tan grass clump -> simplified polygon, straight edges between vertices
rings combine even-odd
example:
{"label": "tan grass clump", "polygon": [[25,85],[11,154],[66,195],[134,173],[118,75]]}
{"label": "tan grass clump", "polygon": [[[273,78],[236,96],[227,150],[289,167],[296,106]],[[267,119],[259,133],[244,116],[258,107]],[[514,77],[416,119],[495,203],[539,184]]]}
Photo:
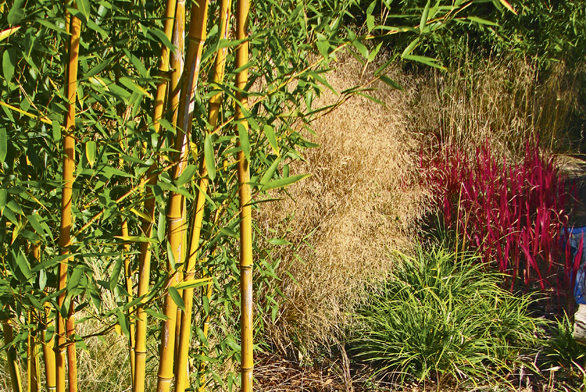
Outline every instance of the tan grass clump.
{"label": "tan grass clump", "polygon": [[[418,148],[418,141],[409,134],[407,118],[408,104],[405,93],[392,89],[381,83],[375,96],[387,104],[387,108],[361,97],[355,97],[334,111],[314,122],[313,127],[317,134],[314,140],[320,147],[305,151],[305,162],[296,162],[292,168],[295,173],[310,173],[311,177],[289,188],[290,198],[282,194],[284,200],[263,206],[257,218],[259,225],[267,230],[277,228],[277,236],[283,236],[297,247],[296,253],[305,263],[298,261],[293,251],[287,250],[276,256],[282,258],[280,286],[285,296],[277,323],[269,328],[269,335],[282,350],[286,350],[291,338],[298,339],[308,346],[335,340],[350,321],[350,312],[359,299],[365,283],[386,276],[392,267],[390,253],[397,249],[405,251],[413,244],[413,222],[423,214],[423,190],[416,182]],[[368,81],[370,68],[363,76],[363,68],[354,58],[346,58],[335,64],[336,70],[327,76],[328,81],[338,92]],[[335,102],[337,97],[327,90],[318,104],[325,105]],[[294,277],[294,281],[285,271]]]}

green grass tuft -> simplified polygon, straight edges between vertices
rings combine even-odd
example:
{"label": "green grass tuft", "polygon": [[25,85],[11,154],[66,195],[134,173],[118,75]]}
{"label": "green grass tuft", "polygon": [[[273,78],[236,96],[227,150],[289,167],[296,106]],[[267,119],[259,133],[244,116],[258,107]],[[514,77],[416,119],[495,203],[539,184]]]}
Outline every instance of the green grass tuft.
{"label": "green grass tuft", "polygon": [[520,364],[523,347],[534,347],[536,340],[537,321],[528,316],[527,308],[531,301],[528,297],[517,297],[499,287],[502,276],[484,271],[482,265],[472,263],[476,258],[472,256],[451,253],[439,246],[426,250],[420,248],[416,256],[412,258],[401,255],[401,262],[390,278],[371,290],[365,304],[358,310],[358,325],[350,340],[351,352],[356,360],[371,362],[382,372],[402,380],[434,380],[441,385],[448,382],[503,381],[505,374],[510,374],[514,366]]}

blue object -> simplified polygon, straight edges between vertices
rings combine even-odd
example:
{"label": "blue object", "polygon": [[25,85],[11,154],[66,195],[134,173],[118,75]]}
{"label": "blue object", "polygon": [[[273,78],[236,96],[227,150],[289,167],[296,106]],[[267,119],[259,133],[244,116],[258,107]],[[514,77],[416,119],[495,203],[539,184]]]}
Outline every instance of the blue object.
{"label": "blue object", "polygon": [[[583,240],[583,249],[581,259],[580,266],[577,272],[574,293],[575,301],[579,304],[586,305],[586,275],[585,271],[586,267],[586,227],[580,227],[568,230],[569,239],[572,258],[576,256],[580,245],[580,241]],[[568,240],[565,238],[566,232],[562,231],[564,250]]]}

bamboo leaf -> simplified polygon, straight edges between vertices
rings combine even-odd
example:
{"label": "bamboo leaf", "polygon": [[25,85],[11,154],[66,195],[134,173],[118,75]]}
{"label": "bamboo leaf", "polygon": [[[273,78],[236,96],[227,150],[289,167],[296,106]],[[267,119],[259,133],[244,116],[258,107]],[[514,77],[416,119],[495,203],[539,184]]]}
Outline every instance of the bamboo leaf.
{"label": "bamboo leaf", "polygon": [[25,17],[24,7],[26,0],[15,0],[7,16],[7,20],[9,24],[13,26],[20,23]]}
{"label": "bamboo leaf", "polygon": [[115,238],[120,239],[127,242],[156,242],[156,240],[147,237],[141,236],[115,236]]}
{"label": "bamboo leaf", "polygon": [[5,160],[7,155],[7,148],[8,144],[6,130],[4,127],[0,127],[0,161],[2,164]]}
{"label": "bamboo leaf", "polygon": [[277,158],[271,165],[267,170],[263,176],[260,182],[263,186],[267,185],[272,178],[281,160],[280,158]]}
{"label": "bamboo leaf", "polygon": [[267,124],[268,125],[264,125],[263,129],[269,143],[277,155],[280,155],[280,150],[277,141],[275,133],[273,127]]}
{"label": "bamboo leaf", "polygon": [[164,241],[166,230],[166,218],[164,213],[160,212],[159,215],[157,227],[157,237],[160,242]]}
{"label": "bamboo leaf", "polygon": [[32,276],[31,270],[28,262],[26,258],[22,252],[19,252],[15,259],[16,263],[24,276],[28,281]]}
{"label": "bamboo leaf", "polygon": [[198,168],[194,165],[188,165],[184,170],[180,177],[177,179],[176,184],[178,187],[190,181],[193,176],[196,172]]}
{"label": "bamboo leaf", "polygon": [[27,217],[29,222],[35,231],[39,236],[43,237],[47,234],[46,233],[41,224],[39,219],[39,215],[37,214],[32,214]]}
{"label": "bamboo leaf", "polygon": [[131,79],[127,77],[121,77],[119,80],[121,84],[122,84],[126,87],[132,91],[137,93],[141,95],[145,95],[151,99],[153,99],[152,95],[147,91],[136,83]]}
{"label": "bamboo leaf", "polygon": [[429,13],[430,5],[430,0],[428,0],[422,14],[419,27],[420,28],[420,32],[423,33],[425,26],[426,26]]}
{"label": "bamboo leaf", "polygon": [[0,31],[0,42],[7,38],[18,31],[19,30],[21,26],[17,26],[15,27],[11,27],[11,28]]}
{"label": "bamboo leaf", "polygon": [[404,59],[419,62],[429,66],[437,68],[442,70],[447,71],[447,69],[441,65],[437,59],[434,59],[429,57],[413,55],[407,55],[403,57]]}
{"label": "bamboo leaf", "polygon": [[206,166],[209,178],[213,181],[215,178],[216,172],[215,163],[214,150],[211,139],[211,135],[207,134],[205,138],[204,145],[204,151]]}
{"label": "bamboo leaf", "polygon": [[499,0],[502,5],[514,14],[517,15],[517,13],[513,8],[509,2],[505,0]]}
{"label": "bamboo leaf", "polygon": [[175,287],[169,287],[168,291],[170,296],[173,301],[181,310],[185,311],[185,305],[183,300],[181,296]]}
{"label": "bamboo leaf", "polygon": [[85,18],[86,23],[89,19],[91,11],[91,8],[89,0],[75,0],[76,5],[78,9],[83,15]]}
{"label": "bamboo leaf", "polygon": [[87,141],[85,147],[86,157],[88,161],[88,163],[92,166],[94,165],[96,157],[96,151],[97,149],[95,141]]}
{"label": "bamboo leaf", "polygon": [[285,187],[301,180],[310,176],[310,174],[303,174],[305,175],[300,175],[283,178],[270,182],[265,185],[260,189],[263,191],[279,188]]}
{"label": "bamboo leaf", "polygon": [[404,89],[396,82],[385,75],[381,75],[383,76],[380,76],[381,81],[382,81],[391,87],[399,90],[404,91]]}
{"label": "bamboo leaf", "polygon": [[466,18],[473,22],[475,22],[481,24],[493,26],[498,27],[499,25],[499,24],[494,22],[477,17],[473,16],[470,16]]}
{"label": "bamboo leaf", "polygon": [[172,287],[177,290],[181,290],[185,289],[198,287],[203,286],[209,284],[210,281],[211,283],[212,278],[208,277],[207,278],[203,278],[197,279],[181,282],[174,286]]}
{"label": "bamboo leaf", "polygon": [[157,312],[152,309],[148,308],[146,308],[145,307],[144,312],[148,314],[148,315],[160,320],[164,321],[170,318],[168,318],[168,317],[163,314]]}
{"label": "bamboo leaf", "polygon": [[248,132],[245,126],[240,122],[238,122],[237,125],[239,137],[240,146],[247,160],[250,161],[250,146],[248,136]]}
{"label": "bamboo leaf", "polygon": [[109,286],[110,290],[114,290],[118,281],[122,266],[123,258],[119,256],[116,262],[112,271],[111,277],[109,282]]}
{"label": "bamboo leaf", "polygon": [[2,61],[2,68],[4,77],[7,82],[11,81],[13,77],[16,64],[16,53],[14,49],[9,49],[7,50],[3,50]]}

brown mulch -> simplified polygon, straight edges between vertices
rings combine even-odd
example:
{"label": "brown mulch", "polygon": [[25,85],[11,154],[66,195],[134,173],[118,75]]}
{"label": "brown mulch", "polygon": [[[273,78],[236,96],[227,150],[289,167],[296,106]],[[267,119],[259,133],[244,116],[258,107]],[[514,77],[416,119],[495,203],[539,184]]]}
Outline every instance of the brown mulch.
{"label": "brown mulch", "polygon": [[255,366],[255,381],[256,389],[261,391],[282,392],[296,391],[319,392],[342,391],[350,391],[351,385],[344,381],[344,374],[338,361],[331,362],[310,366],[301,366],[295,362],[273,354],[268,354],[261,357],[259,361]]}

